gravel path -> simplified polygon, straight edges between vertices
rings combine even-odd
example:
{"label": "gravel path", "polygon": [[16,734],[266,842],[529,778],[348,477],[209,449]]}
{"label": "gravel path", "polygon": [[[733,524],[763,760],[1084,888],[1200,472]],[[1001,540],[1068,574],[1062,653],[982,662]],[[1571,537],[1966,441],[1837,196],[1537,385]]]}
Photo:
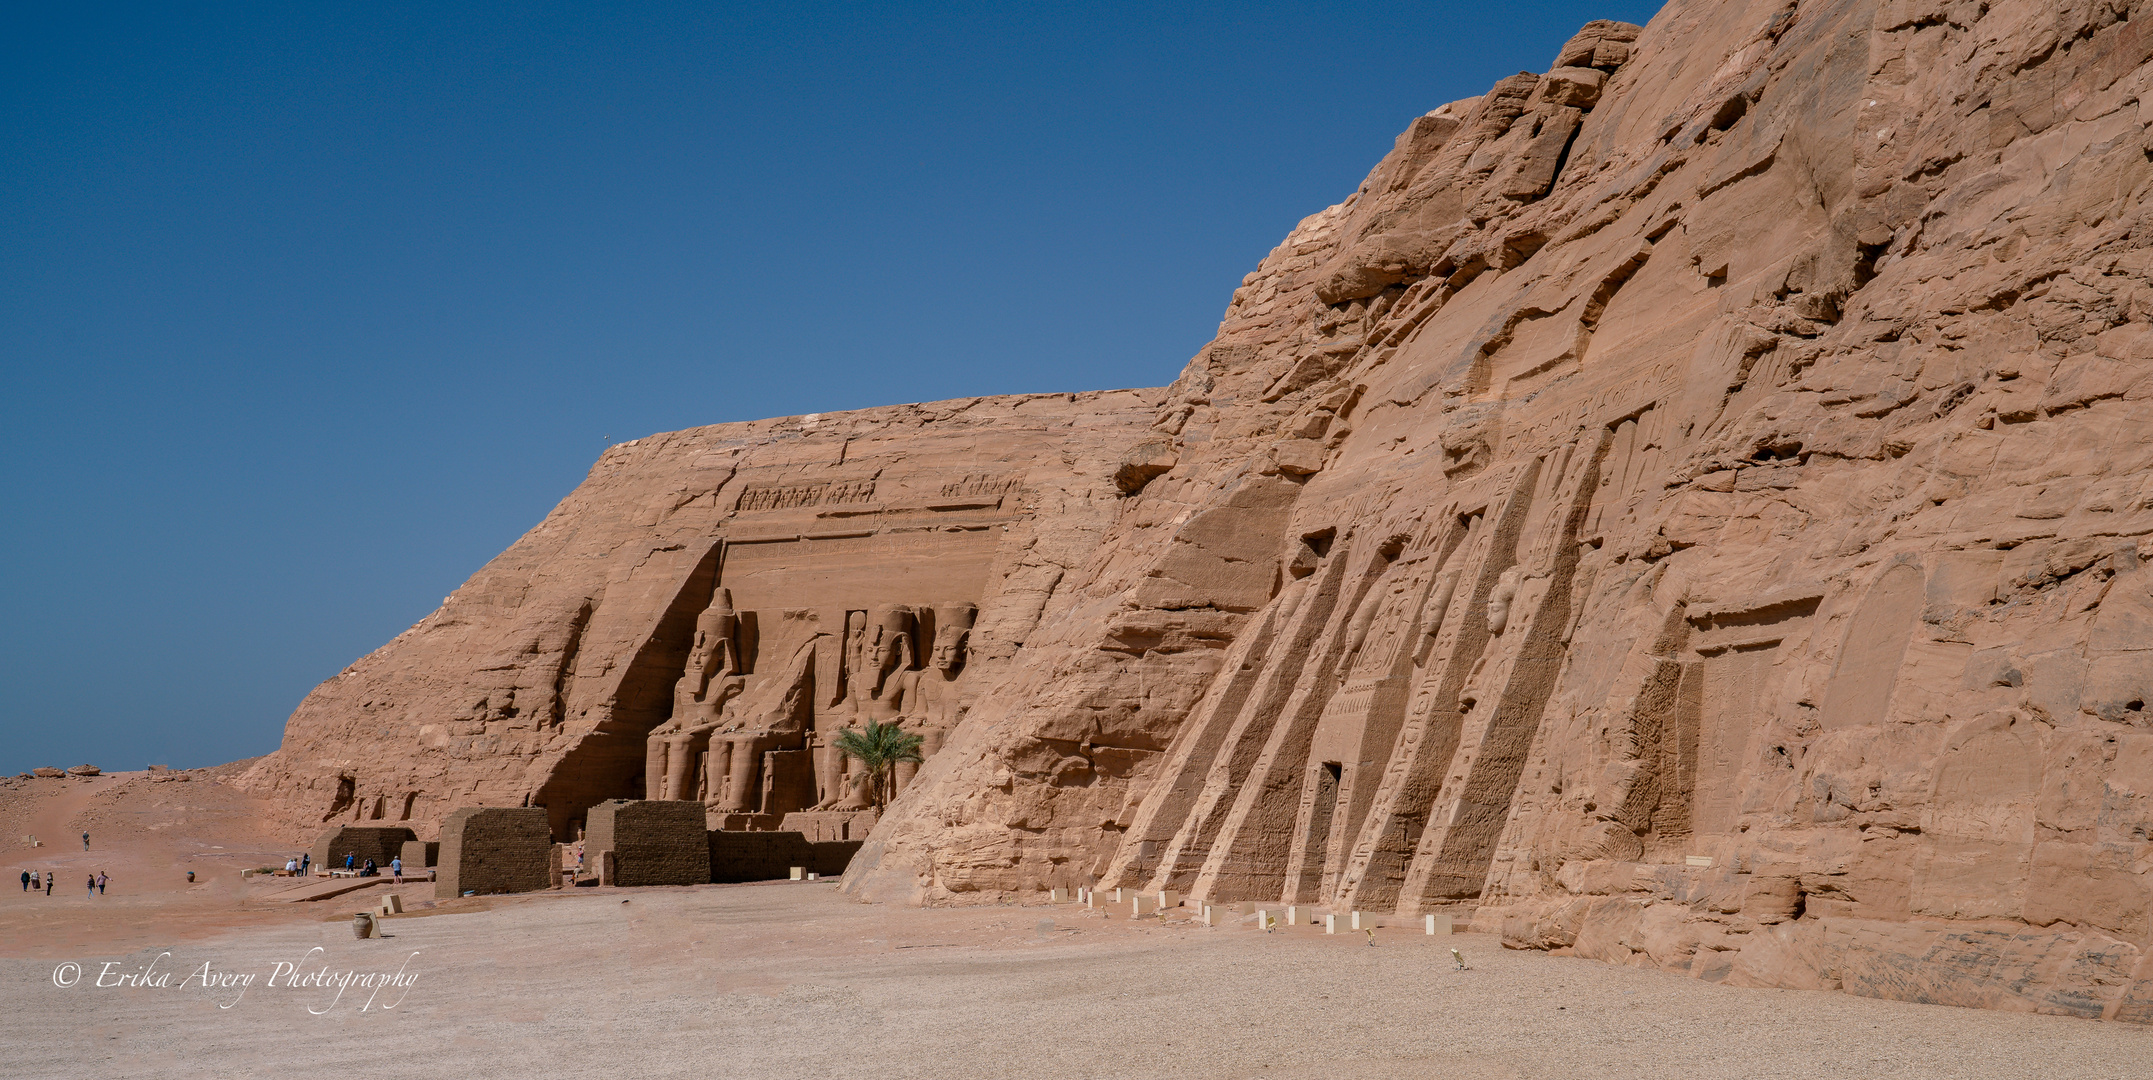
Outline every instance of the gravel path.
{"label": "gravel path", "polygon": [[[822,883],[594,891],[466,901],[390,922],[387,940],[354,941],[347,904],[328,903],[335,921],[280,921],[175,943],[153,970],[171,973],[171,988],[94,988],[98,972],[132,973],[166,950],[80,955],[82,982],[59,988],[50,951],[0,945],[0,1015],[8,1016],[0,1076],[184,1076],[329,1066],[374,1077],[463,1075],[813,1078],[1394,1078],[2142,1077],[2153,1071],[2153,1030],[2083,1021],[1865,1000],[1839,994],[1721,988],[1658,972],[1500,949],[1491,937],[1379,931],[1377,946],[1300,927],[1267,935],[1247,925],[1211,928],[1096,918],[1074,907],[919,910],[853,904]],[[415,981],[385,990],[266,987],[261,977],[320,948],[301,970],[405,970]],[[206,991],[190,978],[204,965],[258,976],[251,990]],[[1453,945],[1472,967],[1455,969]]]}

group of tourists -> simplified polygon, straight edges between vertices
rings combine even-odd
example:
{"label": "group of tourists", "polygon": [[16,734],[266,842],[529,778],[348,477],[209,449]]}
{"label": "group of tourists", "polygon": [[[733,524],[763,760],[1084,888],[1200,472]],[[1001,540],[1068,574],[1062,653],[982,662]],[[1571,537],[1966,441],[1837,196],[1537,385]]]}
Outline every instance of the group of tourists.
{"label": "group of tourists", "polygon": [[[40,874],[34,870],[25,869],[20,872],[21,888],[25,893],[42,890],[47,897],[52,894],[56,879],[54,872],[48,870]],[[95,874],[89,875],[86,880],[86,896],[93,897],[103,894],[109,882],[109,877],[103,870]]]}
{"label": "group of tourists", "polygon": [[[343,869],[360,877],[376,877],[381,872],[375,861],[370,858],[357,865],[356,855],[347,853],[343,863]],[[306,877],[312,872],[311,853],[305,853],[287,859],[283,869],[287,876]],[[393,856],[388,867],[396,883],[401,884],[402,859]]]}

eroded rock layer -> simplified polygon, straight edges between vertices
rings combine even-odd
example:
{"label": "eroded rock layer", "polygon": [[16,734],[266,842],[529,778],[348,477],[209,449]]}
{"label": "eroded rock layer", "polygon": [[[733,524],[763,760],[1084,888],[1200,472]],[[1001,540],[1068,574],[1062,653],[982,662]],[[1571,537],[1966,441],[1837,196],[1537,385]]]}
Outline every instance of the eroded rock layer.
{"label": "eroded rock layer", "polygon": [[[970,408],[995,415],[998,467],[1032,495],[971,512],[995,536],[974,596],[890,595],[908,602],[977,601],[979,613],[959,722],[881,820],[845,880],[858,896],[930,902],[1003,898],[1083,882],[1173,889],[1198,900],[1267,900],[1396,913],[1462,907],[1507,941],[1722,980],[2137,1021],[2153,1020],[2153,713],[2153,547],[2153,217],[2147,216],[2153,6],[2112,0],[1675,0],[1647,27],[1591,23],[1549,65],[1418,117],[1349,199],[1307,219],[1242,282],[1214,340],[1166,390]],[[876,483],[979,435],[921,409],[823,419],[867,434],[838,452],[791,420],[663,436],[608,454],[585,487],[427,622],[315,693],[256,777],[317,817],[410,791],[420,818],[475,799],[542,801],[558,819],[622,789],[630,749],[665,720],[698,609],[726,579],[705,563],[762,513],[821,514],[754,491]],[[795,566],[838,589],[795,604],[781,579],[765,606],[846,609],[855,573],[802,540]]]}

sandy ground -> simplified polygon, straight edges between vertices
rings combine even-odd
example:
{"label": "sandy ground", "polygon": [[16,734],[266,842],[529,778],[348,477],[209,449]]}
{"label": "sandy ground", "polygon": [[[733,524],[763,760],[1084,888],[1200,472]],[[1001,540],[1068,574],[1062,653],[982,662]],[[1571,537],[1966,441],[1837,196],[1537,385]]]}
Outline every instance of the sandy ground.
{"label": "sandy ground", "polygon": [[[852,903],[826,882],[562,892],[449,901],[424,909],[426,886],[405,890],[413,913],[387,921],[389,938],[355,941],[348,920],[370,894],[306,904],[274,903],[271,886],[226,884],[84,898],[80,891],[0,899],[0,1076],[188,1076],[327,1066],[371,1076],[916,1077],[1460,1078],[1873,1077],[2121,1078],[2153,1076],[2153,1031],[2122,1025],[1875,1001],[1831,993],[1734,989],[1643,970],[1502,949],[1488,936],[1427,937],[1400,926],[1363,936],[1110,918],[1074,906],[921,910]],[[220,859],[197,828],[154,831],[187,840],[164,858]],[[392,986],[334,985],[348,973],[402,973]],[[149,874],[159,842],[145,839],[135,858]],[[233,808],[205,788],[193,803]],[[95,798],[85,781],[59,798]]]}

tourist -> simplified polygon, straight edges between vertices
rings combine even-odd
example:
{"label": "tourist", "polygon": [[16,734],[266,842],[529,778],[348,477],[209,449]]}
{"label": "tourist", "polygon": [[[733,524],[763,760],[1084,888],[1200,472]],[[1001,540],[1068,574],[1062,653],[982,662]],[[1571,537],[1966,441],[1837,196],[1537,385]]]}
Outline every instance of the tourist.
{"label": "tourist", "polygon": [[99,895],[104,895],[109,880],[108,876],[103,870],[97,874],[96,881],[97,890]]}
{"label": "tourist", "polygon": [[97,881],[96,877],[93,873],[86,878],[87,888],[86,897],[94,899],[97,894]]}
{"label": "tourist", "polygon": [[285,872],[285,876],[297,876],[298,863],[296,859],[292,858],[288,858],[284,868]]}
{"label": "tourist", "polygon": [[344,864],[344,868],[347,872],[352,870],[355,854],[348,853]]}
{"label": "tourist", "polygon": [[49,897],[52,893],[55,879],[53,871],[47,871],[44,876],[44,893]]}
{"label": "tourist", "polygon": [[300,859],[300,875],[304,877],[309,875],[311,864],[311,853],[303,853]]}
{"label": "tourist", "polygon": [[90,846],[90,835],[87,831],[82,834],[83,847],[84,851],[88,851]]}
{"label": "tourist", "polygon": [[394,883],[398,885],[402,884],[401,879],[401,861],[400,856],[392,858],[390,866],[392,871],[392,879]]}
{"label": "tourist", "polygon": [[378,869],[375,861],[370,858],[365,861],[361,876],[366,877],[378,876]]}
{"label": "tourist", "polygon": [[31,881],[33,877],[31,872],[26,869],[21,872],[22,891],[26,892],[29,891]]}

